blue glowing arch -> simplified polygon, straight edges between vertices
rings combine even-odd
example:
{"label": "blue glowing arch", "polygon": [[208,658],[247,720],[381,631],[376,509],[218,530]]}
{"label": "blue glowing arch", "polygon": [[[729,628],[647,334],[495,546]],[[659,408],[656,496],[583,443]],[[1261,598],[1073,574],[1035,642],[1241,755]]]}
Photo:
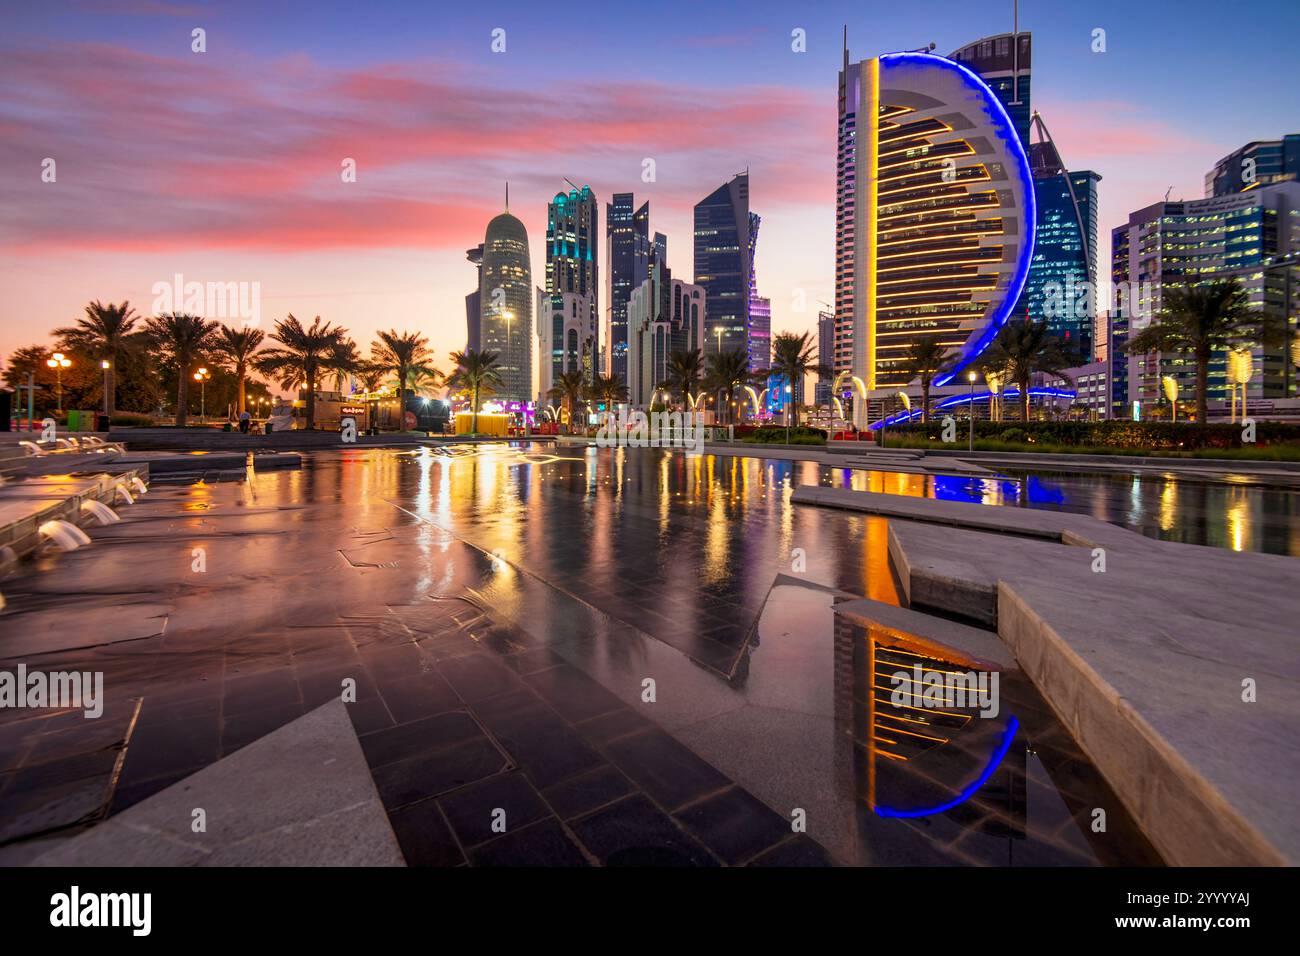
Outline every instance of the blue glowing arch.
{"label": "blue glowing arch", "polygon": [[932,815],[944,812],[970,799],[988,780],[1000,765],[1008,751],[1019,726],[1017,718],[1010,716],[1002,738],[998,746],[986,767],[975,780],[950,801],[932,807],[913,810],[900,810],[876,805],[875,810],[878,816],[894,818],[914,818]]}

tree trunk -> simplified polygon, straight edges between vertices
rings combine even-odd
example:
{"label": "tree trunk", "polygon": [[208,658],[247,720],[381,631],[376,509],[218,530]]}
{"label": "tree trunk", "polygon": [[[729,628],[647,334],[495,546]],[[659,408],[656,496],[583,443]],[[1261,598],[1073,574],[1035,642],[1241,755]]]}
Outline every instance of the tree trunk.
{"label": "tree trunk", "polygon": [[178,381],[176,427],[186,427],[188,412],[187,405],[188,399],[188,375],[187,370],[189,366],[188,356],[178,356]]}
{"label": "tree trunk", "polygon": [[472,391],[472,427],[471,434],[477,434],[479,398],[479,388],[476,384]]}
{"label": "tree trunk", "polygon": [[236,366],[236,373],[238,381],[238,410],[237,414],[241,415],[245,411],[246,401],[246,367],[241,363]]}
{"label": "tree trunk", "polygon": [[1022,423],[1028,424],[1029,420],[1030,399],[1029,390],[1030,379],[1027,377],[1022,380],[1017,382],[1020,392],[1022,419]]}
{"label": "tree trunk", "polygon": [[306,402],[306,430],[314,430],[315,396],[315,370],[307,371],[306,378],[307,397]]}
{"label": "tree trunk", "polygon": [[929,405],[930,381],[923,379],[921,384],[922,390],[922,423],[927,424],[929,420]]}
{"label": "tree trunk", "polygon": [[106,371],[106,414],[111,417],[114,413],[115,409],[115,374],[116,358],[115,356],[109,360],[111,365]]}
{"label": "tree trunk", "polygon": [[[1196,376],[1197,380],[1196,419],[1198,426],[1207,423],[1208,415],[1208,369],[1210,358],[1209,350],[1197,352],[1197,367]],[[1242,418],[1246,418],[1245,404],[1243,396]]]}

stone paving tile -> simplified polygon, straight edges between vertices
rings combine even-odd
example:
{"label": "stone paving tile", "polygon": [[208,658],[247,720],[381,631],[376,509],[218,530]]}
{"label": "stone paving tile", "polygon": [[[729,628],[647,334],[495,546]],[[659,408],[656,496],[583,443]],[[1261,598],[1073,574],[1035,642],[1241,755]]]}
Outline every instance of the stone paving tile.
{"label": "stone paving tile", "polygon": [[562,820],[570,820],[621,798],[633,792],[635,788],[623,773],[611,765],[603,765],[582,774],[571,777],[544,790],[542,795]]}
{"label": "stone paving tile", "polygon": [[502,832],[492,830],[495,818],[501,818],[496,825],[505,827],[504,833],[509,834],[551,814],[546,804],[526,777],[519,773],[503,773],[455,791],[439,800],[445,815],[462,846],[468,848],[501,836]]}
{"label": "stone paving tile", "polygon": [[438,667],[441,674],[463,699],[470,702],[501,694],[519,687],[519,678],[494,655],[477,654],[438,662]]}
{"label": "stone paving tile", "polygon": [[755,867],[825,867],[834,865],[833,860],[818,843],[804,835],[800,834],[764,852],[749,862],[748,866]]}
{"label": "stone paving tile", "polygon": [[380,694],[389,712],[398,724],[464,707],[462,700],[447,682],[439,674],[421,674],[380,684]]}
{"label": "stone paving tile", "polygon": [[717,856],[729,865],[738,865],[758,855],[790,835],[792,825],[746,791],[736,786],[697,802],[675,813],[674,817]]}
{"label": "stone paving tile", "polygon": [[545,788],[567,778],[594,768],[604,762],[600,755],[538,698],[536,703],[523,705],[499,715],[480,714],[480,718],[504,748],[527,773],[538,787]]}
{"label": "stone paving tile", "polygon": [[223,756],[233,752],[296,719],[304,713],[302,705],[294,701],[290,701],[283,704],[271,706],[261,710],[240,713],[223,718],[222,724],[221,751]]}
{"label": "stone paving tile", "polygon": [[374,781],[386,808],[391,810],[430,797],[437,796],[507,769],[508,761],[484,735],[456,745],[400,760],[372,770]]}
{"label": "stone paving tile", "polygon": [[196,770],[220,757],[221,724],[218,716],[200,717],[177,721],[171,720],[164,714],[153,716],[147,700],[127,746],[121,781],[127,784],[187,770]]}
{"label": "stone paving tile", "polygon": [[404,758],[436,750],[483,736],[477,723],[465,711],[452,711],[443,714],[402,724],[358,736],[367,761],[372,768],[380,767]]}
{"label": "stone paving tile", "polygon": [[574,726],[595,747],[602,748],[615,739],[652,728],[657,725],[626,706],[580,722]]}
{"label": "stone paving tile", "polygon": [[644,796],[638,794],[612,804],[572,823],[572,830],[593,855],[607,866],[717,866],[717,862],[696,840],[680,828]]}
{"label": "stone paving tile", "polygon": [[671,810],[725,787],[732,781],[662,730],[653,729],[615,740],[606,746],[605,751],[612,761],[661,805]]}
{"label": "stone paving tile", "polygon": [[558,822],[552,817],[510,833],[470,851],[470,862],[477,867],[585,867],[591,864]]}
{"label": "stone paving tile", "polygon": [[464,864],[465,857],[444,817],[436,799],[428,799],[391,812],[389,819],[408,866],[417,867],[450,867]]}
{"label": "stone paving tile", "polygon": [[597,682],[572,666],[563,665],[523,677],[524,681],[531,687],[563,717],[572,722],[577,722],[615,710],[627,709],[621,701]]}

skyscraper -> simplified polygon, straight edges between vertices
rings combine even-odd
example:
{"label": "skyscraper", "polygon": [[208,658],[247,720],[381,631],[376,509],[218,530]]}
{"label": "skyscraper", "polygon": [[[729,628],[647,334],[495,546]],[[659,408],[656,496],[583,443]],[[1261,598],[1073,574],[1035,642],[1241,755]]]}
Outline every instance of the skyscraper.
{"label": "skyscraper", "polygon": [[1220,160],[1205,177],[1205,197],[1228,195],[1279,182],[1300,180],[1300,133],[1286,135],[1280,140],[1251,142]]}
{"label": "skyscraper", "polygon": [[986,37],[973,42],[950,54],[949,58],[962,64],[979,76],[997,97],[1009,116],[1022,145],[1027,147],[1030,141],[1031,109],[1030,103],[1031,85],[1031,34],[1026,31]]}
{"label": "skyscraper", "polygon": [[500,353],[498,366],[503,384],[496,397],[508,401],[528,402],[532,400],[533,334],[533,291],[527,234],[523,223],[507,211],[493,219],[488,225],[483,246],[479,296],[480,302],[480,342],[484,350]]}
{"label": "skyscraper", "polygon": [[1080,365],[1093,361],[1095,315],[1100,303],[1096,301],[1097,277],[1097,184],[1102,177],[1093,171],[1066,171],[1055,146],[1036,112],[1033,119],[1043,138],[1029,147],[1029,157],[1034,179],[1037,217],[1034,253],[1022,301],[1031,320],[1046,321],[1051,332],[1080,357]]}
{"label": "skyscraper", "polygon": [[[1035,213],[1032,177],[1019,135],[993,91],[969,69],[949,59],[925,53],[895,53],[849,65],[847,48],[841,73],[837,210],[836,341],[852,343],[850,369],[872,391],[903,387],[909,377],[903,370],[905,349],[919,336],[936,334],[956,361],[953,369],[935,380],[941,386],[963,372],[992,342],[1023,290],[1033,249]],[[866,423],[865,410],[854,406],[858,425]]]}
{"label": "skyscraper", "polygon": [[668,377],[668,357],[672,351],[703,350],[707,317],[707,292],[702,286],[674,279],[664,260],[660,259],[651,265],[650,276],[631,293],[628,309],[629,324],[628,375],[629,400],[633,405],[648,406],[658,385]]}
{"label": "skyscraper", "polygon": [[609,356],[609,372],[627,382],[627,355],[628,341],[627,304],[633,290],[648,278],[651,253],[649,230],[649,203],[644,203],[634,211],[634,195],[630,193],[616,193],[606,207],[606,233],[608,269],[606,299],[607,322],[605,338]]}
{"label": "skyscraper", "polygon": [[694,207],[694,257],[695,283],[706,289],[708,322],[704,347],[706,353],[739,349],[751,354],[751,298],[753,294],[753,230],[757,220],[749,211],[749,173],[740,173],[718,188]]}
{"label": "skyscraper", "polygon": [[750,224],[749,237],[749,313],[747,343],[747,352],[750,369],[754,371],[766,370],[771,364],[771,308],[769,299],[758,294],[755,265],[761,217],[751,211],[749,215]]}
{"label": "skyscraper", "polygon": [[[600,317],[598,291],[599,226],[597,202],[589,186],[575,187],[568,193],[557,193],[548,207],[546,246],[546,293],[552,297],[554,316],[564,315],[562,295],[569,292],[584,298],[591,312],[585,325],[590,331],[590,339],[580,344],[584,356],[582,366],[588,382],[601,371],[599,331]],[[555,328],[552,340],[559,341],[564,337],[562,328]]]}
{"label": "skyscraper", "polygon": [[828,371],[819,374],[815,388],[815,405],[830,405],[831,387],[835,373],[831,368],[835,347],[835,318],[832,312],[818,311],[818,360]]}

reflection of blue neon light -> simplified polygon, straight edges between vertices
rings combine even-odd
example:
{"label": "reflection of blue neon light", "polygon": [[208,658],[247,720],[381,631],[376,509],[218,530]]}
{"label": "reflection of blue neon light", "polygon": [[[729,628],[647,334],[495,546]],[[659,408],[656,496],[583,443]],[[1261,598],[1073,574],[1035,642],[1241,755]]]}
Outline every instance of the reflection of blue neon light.
{"label": "reflection of blue neon light", "polygon": [[1015,272],[1008,287],[1008,294],[975,342],[962,347],[957,357],[957,363],[952,369],[935,379],[935,386],[945,386],[986,350],[1010,316],[1027,281],[1035,241],[1036,223],[1036,201],[1029,161],[1023,145],[1007,112],[990,87],[975,73],[963,65],[943,57],[927,53],[893,53],[879,56],[882,65],[893,62],[913,62],[957,72],[984,100],[994,131],[1006,144],[1022,180],[1024,201],[1024,238]]}
{"label": "reflection of blue neon light", "polygon": [[[934,406],[935,411],[945,410],[962,404],[987,401],[994,394],[990,392],[978,392],[973,395],[963,395],[953,396],[941,401]],[[886,419],[868,425],[868,430],[876,430],[881,427],[892,426],[919,418],[923,412],[920,408],[908,411],[900,412]],[[1044,387],[1038,388],[1030,387],[1029,392],[1030,397],[1066,398],[1073,399],[1077,397],[1077,392],[1070,390]],[[1001,397],[1019,400],[1020,393],[1018,389],[1006,389]]]}
{"label": "reflection of blue neon light", "polygon": [[932,815],[944,812],[970,799],[978,789],[982,787],[997,769],[1008,751],[1019,725],[1015,716],[1010,716],[1000,744],[984,770],[974,782],[964,789],[951,801],[934,807],[908,811],[878,806],[874,809],[878,816],[896,818],[912,818]]}

